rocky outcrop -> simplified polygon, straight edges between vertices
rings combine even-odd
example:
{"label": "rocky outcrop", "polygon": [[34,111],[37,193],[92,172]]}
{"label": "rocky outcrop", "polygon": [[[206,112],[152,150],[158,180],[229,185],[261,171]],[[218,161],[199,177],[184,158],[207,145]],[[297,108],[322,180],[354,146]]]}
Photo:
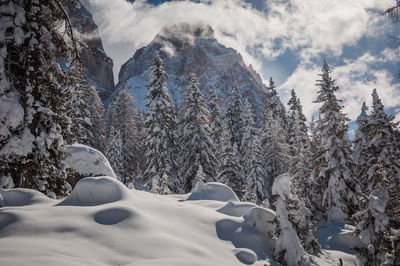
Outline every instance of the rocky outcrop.
{"label": "rocky outcrop", "polygon": [[138,106],[144,108],[145,104],[146,87],[149,77],[149,70],[154,52],[159,50],[168,74],[168,86],[173,98],[178,104],[184,91],[191,73],[195,73],[198,77],[205,95],[211,86],[216,86],[217,92],[220,97],[222,107],[226,102],[227,98],[234,86],[238,86],[242,97],[247,98],[252,105],[259,118],[264,107],[266,88],[259,74],[254,71],[252,67],[245,64],[241,55],[233,49],[220,44],[214,37],[213,29],[208,25],[203,23],[193,24],[182,23],[164,27],[149,45],[140,49],[121,67],[117,89],[127,88],[135,97]]}
{"label": "rocky outcrop", "polygon": [[69,16],[72,25],[75,31],[75,36],[79,41],[82,48],[80,52],[86,78],[96,86],[103,101],[104,101],[111,95],[114,90],[113,63],[112,59],[104,52],[102,40],[99,35],[98,28],[91,14],[80,0],[62,0],[64,6]]}

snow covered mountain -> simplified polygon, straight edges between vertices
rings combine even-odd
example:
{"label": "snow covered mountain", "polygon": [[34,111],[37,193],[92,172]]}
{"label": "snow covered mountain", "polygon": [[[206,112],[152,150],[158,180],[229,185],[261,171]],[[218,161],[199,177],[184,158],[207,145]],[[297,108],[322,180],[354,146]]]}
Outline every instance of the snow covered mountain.
{"label": "snow covered mountain", "polygon": [[241,55],[236,51],[221,44],[215,39],[213,29],[208,25],[200,22],[196,24],[183,23],[165,26],[147,46],[137,50],[134,55],[121,67],[117,89],[127,88],[135,97],[138,107],[144,107],[145,103],[146,86],[149,78],[149,70],[155,50],[159,50],[168,74],[168,86],[174,100],[179,103],[183,91],[188,83],[189,74],[194,73],[198,76],[201,87],[205,92],[212,86],[216,86],[218,95],[223,106],[234,86],[238,86],[241,95],[249,100],[259,118],[265,98],[265,87],[259,74],[253,70],[252,66],[245,63]]}
{"label": "snow covered mountain", "polygon": [[111,58],[104,52],[103,44],[98,31],[98,27],[95,22],[92,15],[85,6],[86,1],[78,0],[71,1],[67,0],[63,0],[63,5],[70,18],[71,23],[75,30],[75,36],[83,46],[81,50],[81,58],[84,68],[86,78],[94,84],[99,92],[99,94],[103,101],[107,99],[112,93],[114,89],[113,62]]}

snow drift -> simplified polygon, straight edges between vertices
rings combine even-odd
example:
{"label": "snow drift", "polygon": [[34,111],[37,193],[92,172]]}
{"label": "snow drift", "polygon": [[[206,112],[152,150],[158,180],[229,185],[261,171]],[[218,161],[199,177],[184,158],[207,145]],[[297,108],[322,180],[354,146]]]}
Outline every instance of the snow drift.
{"label": "snow drift", "polygon": [[67,181],[68,181],[71,186],[74,187],[78,181],[85,177],[100,176],[109,176],[115,178],[117,178],[110,164],[105,156],[99,151],[95,149],[85,145],[79,144],[74,144],[72,145],[66,145],[66,148],[65,148],[67,155],[65,162],[67,166],[74,173],[70,173]]}
{"label": "snow drift", "polygon": [[[273,260],[275,245],[274,232],[276,215],[274,211],[256,206],[255,204],[239,202],[233,191],[225,185],[216,183],[201,184],[191,193],[183,195],[158,195],[126,188],[115,178],[105,176],[84,178],[78,182],[70,196],[63,200],[53,200],[36,191],[25,189],[0,190],[0,244],[2,248],[1,265],[161,265],[278,265]],[[325,260],[315,257],[315,264]],[[329,265],[333,261],[326,260],[324,265]]]}
{"label": "snow drift", "polygon": [[[263,265],[272,263],[269,255],[265,250],[267,241],[265,236],[243,223],[243,217],[230,216],[217,211],[226,205],[229,200],[237,200],[236,195],[225,185],[215,183],[204,185],[192,194],[164,196],[128,189],[114,178],[102,176],[84,178],[78,182],[70,196],[63,200],[51,200],[34,190],[0,190],[4,202],[0,217],[0,245],[2,249],[0,265],[20,264],[25,265],[239,265],[244,264]],[[243,228],[243,233],[237,234],[236,228]]]}

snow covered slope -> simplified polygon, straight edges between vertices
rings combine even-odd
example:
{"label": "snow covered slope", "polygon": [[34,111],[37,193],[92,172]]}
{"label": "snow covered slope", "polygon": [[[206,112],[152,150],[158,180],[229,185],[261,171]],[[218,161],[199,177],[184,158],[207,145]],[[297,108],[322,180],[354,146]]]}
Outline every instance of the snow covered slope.
{"label": "snow covered slope", "polygon": [[243,60],[242,56],[232,48],[225,47],[215,39],[213,29],[208,25],[200,22],[196,24],[183,23],[164,27],[149,45],[137,50],[132,58],[131,58],[121,67],[117,89],[128,88],[135,97],[138,107],[144,107],[145,103],[146,86],[149,78],[149,68],[151,64],[154,52],[160,49],[160,54],[165,64],[166,70],[169,76],[168,81],[168,88],[170,89],[173,99],[179,103],[189,77],[192,72],[198,76],[200,84],[206,94],[209,87],[215,85],[221,100],[221,105],[225,104],[227,97],[235,85],[237,85],[242,96],[248,99],[255,109],[256,113],[259,115],[263,106],[265,95],[264,96],[265,87],[259,74],[253,70],[251,65],[247,66]]}
{"label": "snow covered slope", "polygon": [[[271,236],[275,226],[271,223],[276,217],[272,210],[261,208],[253,204],[236,201],[225,202],[228,188],[224,185],[216,183],[199,186],[191,193],[184,195],[174,195],[164,196],[128,189],[113,177],[87,177],[78,183],[70,196],[63,200],[52,200],[36,191],[24,189],[0,190],[0,244],[1,248],[0,265],[175,265],[279,265],[272,260],[274,245],[274,241]],[[314,257],[312,263],[328,265],[334,261]],[[196,200],[200,194],[203,200]],[[217,196],[222,192],[222,197]]]}
{"label": "snow covered slope", "polygon": [[[230,216],[217,211],[227,203],[222,201],[194,200],[186,201],[189,195],[163,196],[128,189],[113,178],[106,177],[84,178],[77,185],[71,195],[63,201],[50,200],[33,190],[14,189],[14,196],[8,191],[1,191],[5,205],[0,214],[0,243],[1,249],[0,265],[22,264],[27,265],[241,265],[241,261],[253,263],[257,256],[260,261],[254,265],[262,265],[269,262],[268,243],[255,229],[243,226],[243,218]],[[205,198],[208,193],[202,193]],[[219,185],[225,189],[225,185]],[[37,199],[39,194],[41,199]]]}

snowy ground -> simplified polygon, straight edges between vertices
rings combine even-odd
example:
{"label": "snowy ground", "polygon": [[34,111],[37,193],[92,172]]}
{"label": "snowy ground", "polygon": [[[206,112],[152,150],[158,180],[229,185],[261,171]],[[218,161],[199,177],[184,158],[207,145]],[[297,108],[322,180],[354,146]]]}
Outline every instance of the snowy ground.
{"label": "snowy ground", "polygon": [[[239,202],[233,192],[224,185],[215,183],[199,186],[195,192],[184,195],[161,196],[141,191],[129,190],[115,179],[108,177],[97,177],[83,179],[78,183],[71,195],[64,200],[51,200],[38,192],[24,189],[0,190],[0,265],[231,265],[279,265],[272,261],[274,242],[268,235],[274,226],[266,226],[267,222],[274,219],[275,213],[271,210],[260,208],[253,204]],[[344,259],[346,265],[352,265],[354,259],[341,244],[343,238],[337,235],[346,233],[341,226],[325,224],[325,228],[320,232],[321,242],[326,250],[320,258],[312,257],[312,261],[319,265],[336,265],[340,256]]]}

